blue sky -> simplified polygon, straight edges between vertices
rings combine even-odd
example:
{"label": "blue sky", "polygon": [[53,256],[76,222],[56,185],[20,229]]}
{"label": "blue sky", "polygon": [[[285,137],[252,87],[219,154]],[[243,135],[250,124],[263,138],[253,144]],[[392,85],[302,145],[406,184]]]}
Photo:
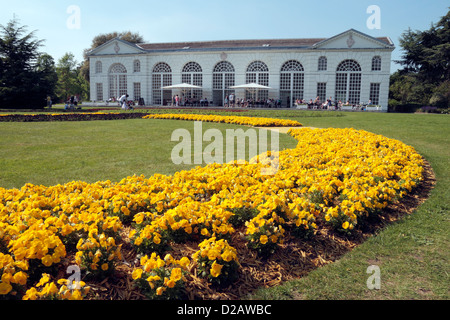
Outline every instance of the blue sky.
{"label": "blue sky", "polygon": [[[48,0],[44,1],[20,0],[0,0],[0,24],[6,25],[14,16],[31,31],[36,30],[36,37],[45,41],[41,50],[50,54],[56,61],[67,52],[73,52],[78,62],[82,61],[83,50],[90,47],[92,39],[98,34],[116,31],[130,31],[140,33],[147,42],[170,42],[216,40],[289,38],[330,37],[352,28],[375,37],[388,35],[398,47],[393,54],[393,60],[398,59],[401,53],[398,44],[400,35],[410,27],[414,30],[425,30],[447,13],[450,4],[448,0],[324,0],[317,1],[309,0],[188,0],[141,1],[131,0],[124,1],[112,0],[108,1],[90,0]],[[381,11],[380,29],[369,29],[366,24],[371,15],[367,13],[367,8],[372,5],[378,6]],[[79,15],[74,11],[70,11],[71,5],[79,9]],[[68,20],[70,25],[78,28],[67,27]],[[399,66],[392,64],[394,70]]]}

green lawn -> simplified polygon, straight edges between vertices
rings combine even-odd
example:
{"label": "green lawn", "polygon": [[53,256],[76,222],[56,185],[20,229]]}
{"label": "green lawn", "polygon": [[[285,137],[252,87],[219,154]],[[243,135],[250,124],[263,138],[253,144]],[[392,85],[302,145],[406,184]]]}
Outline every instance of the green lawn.
{"label": "green lawn", "polygon": [[[194,150],[192,150],[192,164],[175,165],[171,158],[172,150],[180,141],[171,142],[172,132],[177,129],[187,129],[194,140],[194,122],[188,121],[131,119],[133,120],[66,122],[0,123],[0,186],[6,188],[19,188],[26,183],[49,185],[61,184],[72,181],[85,181],[90,183],[104,180],[119,181],[127,176],[140,175],[150,176],[156,173],[169,174],[194,167]],[[223,124],[202,123],[203,132],[214,127],[222,132],[225,146],[226,129],[239,129],[243,127]],[[286,135],[280,135],[280,149],[296,147],[296,139]],[[229,150],[230,155],[238,156],[236,149],[241,148],[236,140],[235,150]],[[211,142],[205,141],[202,148],[205,149]],[[270,146],[270,135],[268,134],[268,146]]]}
{"label": "green lawn", "polygon": [[[387,227],[362,245],[342,257],[339,261],[311,272],[308,276],[270,289],[261,289],[249,298],[256,299],[449,299],[450,280],[448,272],[449,250],[450,246],[449,239],[450,178],[449,156],[450,119],[448,115],[418,114],[332,113],[291,111],[260,110],[249,112],[253,115],[288,118],[302,122],[305,126],[320,127],[350,127],[366,130],[400,140],[412,146],[431,163],[438,181],[429,199],[411,215]],[[193,132],[193,122],[158,120],[121,120],[115,121],[26,123],[0,123],[0,186],[8,188],[19,188],[26,183],[50,185],[76,180],[91,182],[102,180],[118,181],[122,178],[135,174],[149,176],[155,173],[169,174],[195,166],[193,165],[174,165],[170,159],[171,149],[178,143],[169,141],[174,129],[185,128]],[[369,290],[365,284],[369,275],[365,272],[370,265],[379,265],[381,273],[381,290]],[[290,148],[295,146],[295,139],[281,134],[280,148]],[[218,128],[224,133],[226,129],[240,127],[220,124],[203,123],[203,129]]]}

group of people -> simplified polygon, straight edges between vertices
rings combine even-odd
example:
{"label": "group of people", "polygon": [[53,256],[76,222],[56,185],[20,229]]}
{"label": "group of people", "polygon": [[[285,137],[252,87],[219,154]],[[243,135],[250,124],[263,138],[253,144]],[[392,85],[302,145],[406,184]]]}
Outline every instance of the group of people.
{"label": "group of people", "polygon": [[123,94],[118,100],[118,101],[120,105],[122,110],[132,110],[134,105],[134,102],[128,100],[129,95],[127,94]]}
{"label": "group of people", "polygon": [[209,106],[210,102],[209,101],[206,97],[199,100],[195,98],[182,98],[178,95],[174,95],[172,98],[171,106],[200,106],[205,107]]}
{"label": "group of people", "polygon": [[[342,110],[343,105],[344,106],[352,106],[353,109],[358,110],[362,110],[366,109],[364,104],[352,104],[348,101],[347,100],[344,104],[341,100],[337,101],[333,101],[331,97],[322,102],[320,98],[321,97],[316,97],[313,102],[312,98],[307,102],[306,100],[298,99],[296,100],[296,104],[299,105],[307,105],[308,109],[337,110]],[[367,104],[367,105],[371,105],[372,103],[370,99],[369,100]]]}
{"label": "group of people", "polygon": [[296,105],[307,105],[309,110],[310,109],[331,109],[334,105],[337,109],[339,107],[339,103],[342,107],[342,102],[340,101],[337,103],[333,104],[333,101],[331,97],[322,102],[319,96],[318,96],[314,99],[315,100],[311,99],[307,101],[303,99],[297,99],[296,101]]}
{"label": "group of people", "polygon": [[78,108],[78,102],[79,104],[78,97],[73,95],[69,97],[65,104],[64,110],[73,110]]}
{"label": "group of people", "polygon": [[268,100],[260,99],[256,99],[258,100],[252,99],[239,99],[239,98],[234,101],[232,101],[226,98],[224,102],[224,107],[226,108],[239,107],[237,108],[259,107],[277,108],[281,107],[281,99],[266,99]]}
{"label": "group of people", "polygon": [[229,94],[231,95],[225,97],[224,103],[224,107],[227,108],[231,108],[236,107],[240,108],[255,107],[267,107],[272,108],[281,107],[281,103],[282,103],[281,99],[250,99],[236,98],[234,93]]}

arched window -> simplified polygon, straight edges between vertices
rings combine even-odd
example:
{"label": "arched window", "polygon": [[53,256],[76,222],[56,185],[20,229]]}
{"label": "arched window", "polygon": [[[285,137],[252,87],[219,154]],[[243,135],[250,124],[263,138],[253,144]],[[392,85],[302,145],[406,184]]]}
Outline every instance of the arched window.
{"label": "arched window", "polygon": [[235,68],[234,67],[230,62],[226,61],[222,61],[215,66],[213,72],[218,73],[233,73],[235,72]]}
{"label": "arched window", "polygon": [[126,67],[119,63],[115,63],[117,64],[113,64],[110,68],[110,73],[127,73]]}
{"label": "arched window", "polygon": [[348,59],[343,61],[338,65],[337,70],[339,72],[354,72],[361,71],[361,68],[358,62],[357,62],[354,60]]}
{"label": "arched window", "polygon": [[318,65],[318,71],[327,71],[327,58],[325,56],[321,56],[320,58],[319,56]]}
{"label": "arched window", "polygon": [[102,63],[101,61],[97,61],[95,65],[95,73],[98,74],[102,73],[103,72],[102,67]]}
{"label": "arched window", "polygon": [[134,60],[133,65],[133,72],[138,73],[136,72],[141,72],[141,67],[140,60]]}
{"label": "arched window", "polygon": [[121,63],[116,63],[111,66],[109,70],[109,98],[118,98],[127,93],[127,69]]}
{"label": "arched window", "polygon": [[198,63],[194,62],[188,62],[183,68],[182,72],[185,73],[200,73],[202,72],[202,68],[201,67]]}
{"label": "arched window", "polygon": [[[182,82],[185,83],[194,85],[202,87],[203,85],[203,79],[202,68],[198,63],[194,62],[189,62],[183,67],[182,72]],[[186,92],[186,96],[183,98],[198,100],[202,99],[203,89],[193,89],[195,90],[190,90]]]}
{"label": "arched window", "polygon": [[[246,74],[246,84],[252,83],[256,83],[261,85],[268,86],[269,84],[269,68],[264,62],[260,61],[254,61],[248,66]],[[246,93],[246,99],[264,100],[268,100],[268,90],[260,90],[256,93],[252,93],[248,91]]]}
{"label": "arched window", "polygon": [[155,65],[152,72],[152,82],[153,104],[156,105],[167,105],[171,103],[172,97],[172,90],[165,90],[161,88],[172,85],[172,68],[166,63],[162,62]]}
{"label": "arched window", "polygon": [[335,96],[337,101],[348,102],[352,104],[360,104],[361,84],[361,67],[357,61],[349,59],[343,61],[339,64],[337,68],[336,79],[336,92]]}
{"label": "arched window", "polygon": [[171,73],[172,71],[169,65],[165,63],[159,63],[156,65],[155,66],[153,70],[153,73]]}
{"label": "arched window", "polygon": [[373,56],[372,63],[372,71],[381,71],[381,57],[379,56],[375,56],[374,58]]}
{"label": "arched window", "polygon": [[224,100],[226,96],[228,96],[236,91],[228,88],[235,85],[235,68],[231,63],[226,61],[222,61],[217,64],[216,65],[213,70],[213,100],[215,104],[220,106],[223,105]]}
{"label": "arched window", "polygon": [[248,66],[247,71],[248,72],[268,72],[269,70],[267,66],[264,62],[260,61],[254,61]]}
{"label": "arched window", "polygon": [[281,69],[280,80],[280,98],[282,102],[282,106],[292,107],[297,99],[303,99],[304,89],[304,69],[301,63],[295,60],[289,60],[283,65]]}

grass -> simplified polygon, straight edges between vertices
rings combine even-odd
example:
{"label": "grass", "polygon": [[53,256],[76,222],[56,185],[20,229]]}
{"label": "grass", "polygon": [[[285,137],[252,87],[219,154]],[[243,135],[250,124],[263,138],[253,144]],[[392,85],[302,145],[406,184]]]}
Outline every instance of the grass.
{"label": "grass", "polygon": [[[285,283],[273,288],[257,290],[249,299],[358,299],[449,299],[450,278],[448,273],[449,249],[450,245],[448,236],[450,200],[450,169],[449,164],[450,148],[448,138],[450,134],[450,118],[446,115],[420,114],[338,113],[306,113],[298,111],[252,110],[247,115],[279,117],[301,121],[305,126],[320,127],[350,127],[366,130],[400,140],[414,147],[431,165],[438,181],[428,200],[412,214],[401,220],[384,228],[375,236],[334,263],[313,271],[306,277]],[[170,160],[170,151],[178,142],[170,142],[171,133],[178,128],[186,128],[193,132],[193,122],[158,120],[124,120],[120,121],[65,122],[59,123],[0,123],[0,164],[2,169],[0,173],[0,186],[8,188],[19,187],[28,182],[49,185],[75,180],[93,182],[106,179],[117,181],[124,177],[135,174],[151,175],[157,172],[167,174],[192,167],[193,165],[175,166]],[[366,271],[370,265],[379,265],[381,273],[381,290],[369,290],[365,284],[369,276]],[[290,148],[295,146],[295,140],[282,134],[279,146]],[[224,133],[226,129],[239,127],[219,124],[203,124],[203,129],[218,128]]]}
{"label": "grass", "polygon": [[[180,128],[189,130],[192,139],[194,139],[194,122],[186,121],[153,120],[133,119],[134,120],[69,122],[0,123],[0,167],[0,186],[6,188],[19,188],[27,183],[49,185],[61,184],[71,181],[80,181],[92,182],[108,180],[119,181],[127,176],[140,175],[150,176],[156,173],[169,174],[195,167],[194,160],[189,164],[175,165],[171,159],[171,151],[180,141],[171,142],[172,131]],[[225,145],[226,129],[239,129],[243,127],[221,124],[203,123],[203,132],[213,128],[220,129],[224,138]],[[280,135],[280,149],[296,147],[295,139],[286,135]],[[236,149],[244,147],[236,142],[234,149],[228,151],[237,157]],[[204,149],[211,143],[205,141],[202,148]],[[270,135],[268,135],[268,146],[270,146]],[[195,155],[192,149],[192,160]]]}

